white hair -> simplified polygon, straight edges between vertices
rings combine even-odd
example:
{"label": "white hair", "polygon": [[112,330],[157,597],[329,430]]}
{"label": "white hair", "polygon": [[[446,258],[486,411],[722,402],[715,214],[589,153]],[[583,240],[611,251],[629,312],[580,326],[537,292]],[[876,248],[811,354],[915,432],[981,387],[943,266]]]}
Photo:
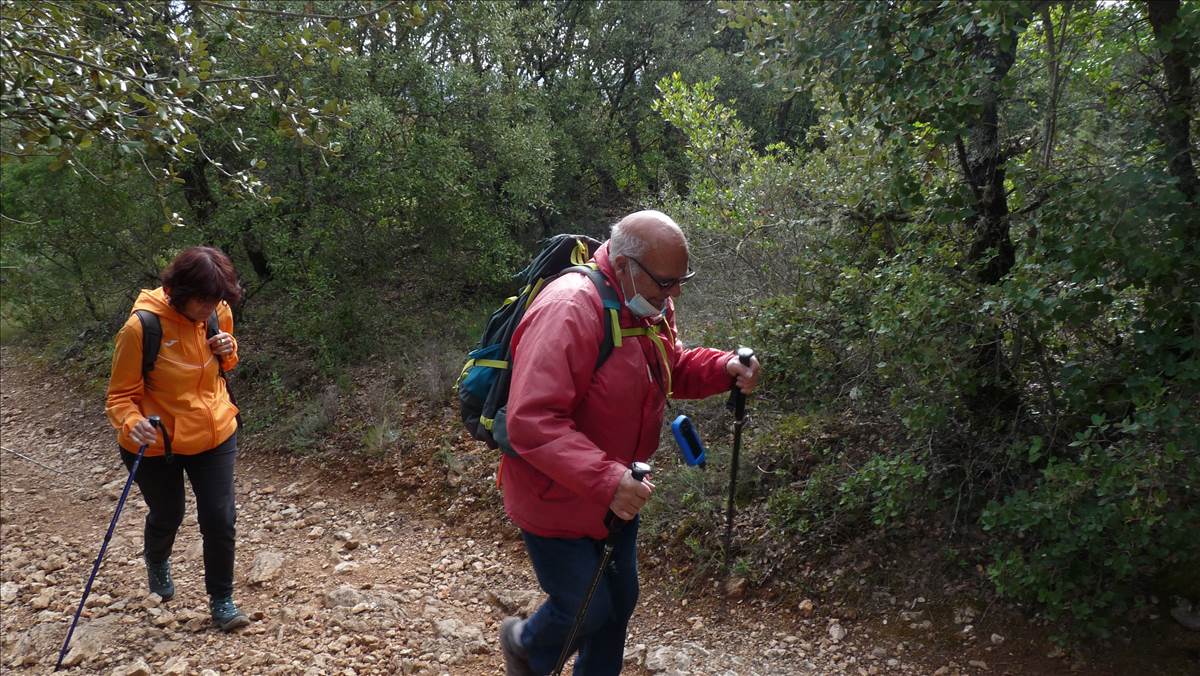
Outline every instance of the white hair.
{"label": "white hair", "polygon": [[687,243],[681,228],[668,215],[656,210],[644,210],[629,214],[611,227],[609,251],[611,257],[621,256],[639,258],[647,254],[650,247],[644,227],[652,224],[672,230],[676,233],[686,252]]}
{"label": "white hair", "polygon": [[613,259],[618,256],[638,258],[643,257],[647,251],[649,245],[634,233],[629,232],[625,227],[626,219],[622,219],[612,226],[610,236],[609,254]]}

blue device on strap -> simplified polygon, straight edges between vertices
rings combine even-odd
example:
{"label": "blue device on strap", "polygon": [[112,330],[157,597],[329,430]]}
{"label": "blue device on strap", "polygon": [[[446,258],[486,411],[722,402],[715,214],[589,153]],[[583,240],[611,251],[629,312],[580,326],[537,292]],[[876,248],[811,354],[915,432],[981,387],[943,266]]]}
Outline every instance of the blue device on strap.
{"label": "blue device on strap", "polygon": [[697,466],[704,468],[706,460],[705,448],[697,432],[687,415],[679,415],[672,423],[671,428],[684,460],[688,466]]}

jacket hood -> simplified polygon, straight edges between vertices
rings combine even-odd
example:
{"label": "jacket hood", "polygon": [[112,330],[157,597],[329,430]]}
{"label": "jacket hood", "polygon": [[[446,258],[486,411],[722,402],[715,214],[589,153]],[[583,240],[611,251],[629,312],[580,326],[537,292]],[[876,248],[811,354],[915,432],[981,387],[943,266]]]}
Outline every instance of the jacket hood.
{"label": "jacket hood", "polygon": [[618,297],[623,303],[624,295],[616,276],[616,272],[610,256],[610,241],[605,241],[596,251],[593,258],[599,269],[609,280],[613,288],[617,291]]}
{"label": "jacket hood", "polygon": [[192,323],[186,317],[181,314],[168,302],[166,294],[162,287],[142,290],[131,308],[131,313],[138,310],[149,310],[163,319],[169,319],[174,321]]}

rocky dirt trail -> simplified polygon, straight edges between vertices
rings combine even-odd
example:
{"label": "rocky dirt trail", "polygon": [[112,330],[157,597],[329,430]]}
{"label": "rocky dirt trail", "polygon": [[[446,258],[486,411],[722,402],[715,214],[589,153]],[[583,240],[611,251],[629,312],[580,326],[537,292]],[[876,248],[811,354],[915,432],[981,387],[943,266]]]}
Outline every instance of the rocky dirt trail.
{"label": "rocky dirt trail", "polygon": [[[203,587],[199,535],[191,502],[173,554],[177,596],[167,604],[146,593],[140,529],[147,510],[134,486],[93,588],[67,661],[74,673],[131,674],[503,674],[496,635],[502,617],[534,608],[541,599],[514,528],[501,519],[441,509],[424,495],[422,478],[345,471],[363,463],[352,457],[322,459],[258,450],[250,437],[242,440],[236,479],[239,508],[236,600],[255,621],[242,631],[226,636],[210,626]],[[45,673],[51,670],[126,478],[98,397],[3,350],[0,471],[0,571],[2,639],[1,670],[7,673]],[[626,674],[900,674],[1031,673],[1027,668],[1004,668],[1004,648],[996,648],[995,662],[931,653],[912,641],[874,636],[868,624],[809,607],[783,608],[750,597],[733,600],[679,598],[651,569],[644,580],[642,600],[631,628]]]}

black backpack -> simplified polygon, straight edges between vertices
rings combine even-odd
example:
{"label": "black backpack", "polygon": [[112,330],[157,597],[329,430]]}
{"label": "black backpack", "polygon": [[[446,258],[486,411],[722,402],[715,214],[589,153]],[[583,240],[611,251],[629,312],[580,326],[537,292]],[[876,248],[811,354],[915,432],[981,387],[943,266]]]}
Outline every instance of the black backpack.
{"label": "black backpack", "polygon": [[[144,309],[134,311],[142,325],[143,331],[142,375],[145,388],[151,386],[150,373],[154,368],[160,348],[162,339],[162,330],[159,317],[152,311]],[[208,318],[206,324],[206,338],[210,338],[220,332],[218,317],[215,310]],[[217,363],[220,377],[225,380],[231,403],[237,406],[236,398],[229,386],[228,377],[218,357]],[[242,422],[240,409],[237,418],[239,428]]]}
{"label": "black backpack", "polygon": [[578,273],[587,275],[599,292],[603,307],[604,336],[596,363],[596,370],[606,361],[615,346],[621,346],[621,336],[645,332],[640,330],[621,330],[619,322],[620,302],[615,291],[609,286],[603,274],[589,260],[602,243],[588,236],[560,234],[545,241],[542,248],[529,265],[515,276],[525,285],[517,294],[508,298],[491,314],[477,348],[471,351],[456,384],[463,423],[473,437],[509,455],[514,455],[508,441],[505,423],[506,406],[511,378],[511,343],[512,335],[528,307],[547,283],[563,274]]}

